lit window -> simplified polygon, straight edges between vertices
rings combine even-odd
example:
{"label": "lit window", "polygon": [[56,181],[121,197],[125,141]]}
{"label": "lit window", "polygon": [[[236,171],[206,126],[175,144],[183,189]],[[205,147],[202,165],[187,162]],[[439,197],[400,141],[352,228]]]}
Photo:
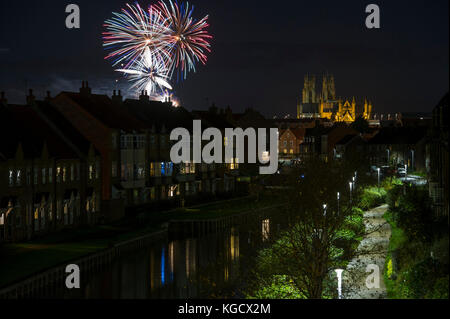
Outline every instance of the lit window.
{"label": "lit window", "polygon": [[75,177],[75,168],[73,164],[72,164],[70,168],[70,177],[71,181],[74,181]]}
{"label": "lit window", "polygon": [[269,156],[269,152],[266,151],[262,153],[262,161],[265,162],[269,162],[270,158]]}
{"label": "lit window", "polygon": [[14,182],[14,174],[13,170],[9,170],[9,186],[13,186]]}
{"label": "lit window", "polygon": [[89,176],[89,179],[92,180],[94,175],[93,169],[93,165],[89,165],[89,174],[88,172]]}
{"label": "lit window", "polygon": [[65,166],[63,168],[63,182],[66,182],[67,174],[67,170]]}
{"label": "lit window", "polygon": [[22,182],[21,175],[21,170],[19,170],[17,171],[16,182],[18,186],[20,186]]}
{"label": "lit window", "polygon": [[287,149],[284,149],[284,154],[287,154]]}
{"label": "lit window", "polygon": [[294,153],[292,148],[291,150],[290,148],[290,154],[293,154]]}

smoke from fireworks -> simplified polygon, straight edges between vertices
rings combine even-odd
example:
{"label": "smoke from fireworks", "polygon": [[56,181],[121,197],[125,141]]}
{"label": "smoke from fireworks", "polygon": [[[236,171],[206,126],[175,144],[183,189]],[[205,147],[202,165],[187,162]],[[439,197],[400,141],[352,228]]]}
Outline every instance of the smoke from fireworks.
{"label": "smoke from fireworks", "polygon": [[105,58],[112,60],[113,66],[122,65],[121,69],[115,70],[124,74],[130,81],[134,82],[132,88],[140,90],[146,90],[152,95],[164,94],[165,89],[173,90],[169,82],[175,73],[182,74],[184,79],[190,71],[196,71],[195,65],[198,61],[205,65],[207,58],[206,53],[211,51],[208,40],[212,38],[206,30],[208,26],[207,22],[208,16],[198,21],[192,17],[193,9],[188,3],[179,5],[168,0],[169,5],[161,1],[156,5],[151,6],[145,11],[138,4],[132,5],[127,4],[127,9],[122,9],[122,13],[113,13],[113,18],[106,20],[104,25],[108,31],[103,33],[104,48],[112,50]]}

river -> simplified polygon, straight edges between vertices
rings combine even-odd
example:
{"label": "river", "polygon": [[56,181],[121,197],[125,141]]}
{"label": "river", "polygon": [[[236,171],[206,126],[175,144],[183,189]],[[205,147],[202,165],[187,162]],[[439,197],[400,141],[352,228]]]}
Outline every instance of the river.
{"label": "river", "polygon": [[144,299],[213,298],[240,298],[245,296],[241,293],[241,288],[245,286],[245,280],[248,269],[252,268],[258,249],[270,242],[274,234],[280,230],[280,225],[265,217],[252,219],[247,225],[236,225],[223,231],[196,238],[167,238],[153,243],[147,247],[122,255],[100,271],[85,277],[81,276],[81,289],[68,290],[64,287],[53,292],[54,296],[43,296],[41,297],[76,299]]}

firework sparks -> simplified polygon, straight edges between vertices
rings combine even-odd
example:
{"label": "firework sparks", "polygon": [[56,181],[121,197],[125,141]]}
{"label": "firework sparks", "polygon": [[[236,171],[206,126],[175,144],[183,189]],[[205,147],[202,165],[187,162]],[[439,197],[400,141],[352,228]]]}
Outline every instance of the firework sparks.
{"label": "firework sparks", "polygon": [[149,95],[155,95],[165,91],[165,89],[172,90],[172,86],[168,82],[169,78],[167,74],[167,70],[163,61],[162,61],[155,55],[151,52],[149,48],[145,48],[143,56],[128,68],[124,69],[117,69],[116,71],[124,74],[128,76],[130,81],[134,83],[131,88],[135,88],[139,91],[147,91]]}
{"label": "firework sparks", "polygon": [[106,32],[103,32],[104,47],[112,51],[104,58],[112,61],[113,66],[122,65],[116,71],[124,74],[130,81],[134,82],[132,87],[141,91],[145,90],[155,95],[158,91],[173,90],[169,82],[176,69],[186,80],[187,72],[196,71],[196,62],[207,63],[207,54],[210,50],[209,40],[213,37],[206,32],[208,15],[197,22],[192,16],[193,8],[188,3],[179,5],[168,0],[168,5],[162,1],[155,5],[150,5],[147,11],[142,9],[139,4],[129,5],[119,13],[113,13],[113,18],[105,21]]}
{"label": "firework sparks", "polygon": [[161,12],[165,19],[165,36],[172,58],[169,68],[170,75],[172,76],[175,69],[179,69],[185,78],[189,71],[196,71],[195,67],[196,61],[206,65],[207,60],[206,52],[210,52],[210,45],[208,41],[213,37],[206,30],[209,25],[207,22],[208,15],[197,22],[192,16],[194,8],[189,6],[189,3],[179,5],[169,0],[169,5],[161,1],[153,7],[157,10]]}

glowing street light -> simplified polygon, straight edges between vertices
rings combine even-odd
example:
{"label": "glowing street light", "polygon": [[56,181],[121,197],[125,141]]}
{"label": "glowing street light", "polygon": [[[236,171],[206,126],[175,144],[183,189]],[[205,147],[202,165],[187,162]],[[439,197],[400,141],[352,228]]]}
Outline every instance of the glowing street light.
{"label": "glowing street light", "polygon": [[342,274],[344,270],[342,269],[336,269],[335,271],[337,275],[338,283],[338,289],[337,287],[338,293],[338,299],[342,299]]}
{"label": "glowing street light", "polygon": [[350,194],[350,203],[352,203],[352,182],[349,182]]}
{"label": "glowing street light", "polygon": [[326,214],[327,204],[323,204],[324,216],[326,216]]}
{"label": "glowing street light", "polygon": [[378,178],[378,189],[380,186],[380,168],[377,168]]}

